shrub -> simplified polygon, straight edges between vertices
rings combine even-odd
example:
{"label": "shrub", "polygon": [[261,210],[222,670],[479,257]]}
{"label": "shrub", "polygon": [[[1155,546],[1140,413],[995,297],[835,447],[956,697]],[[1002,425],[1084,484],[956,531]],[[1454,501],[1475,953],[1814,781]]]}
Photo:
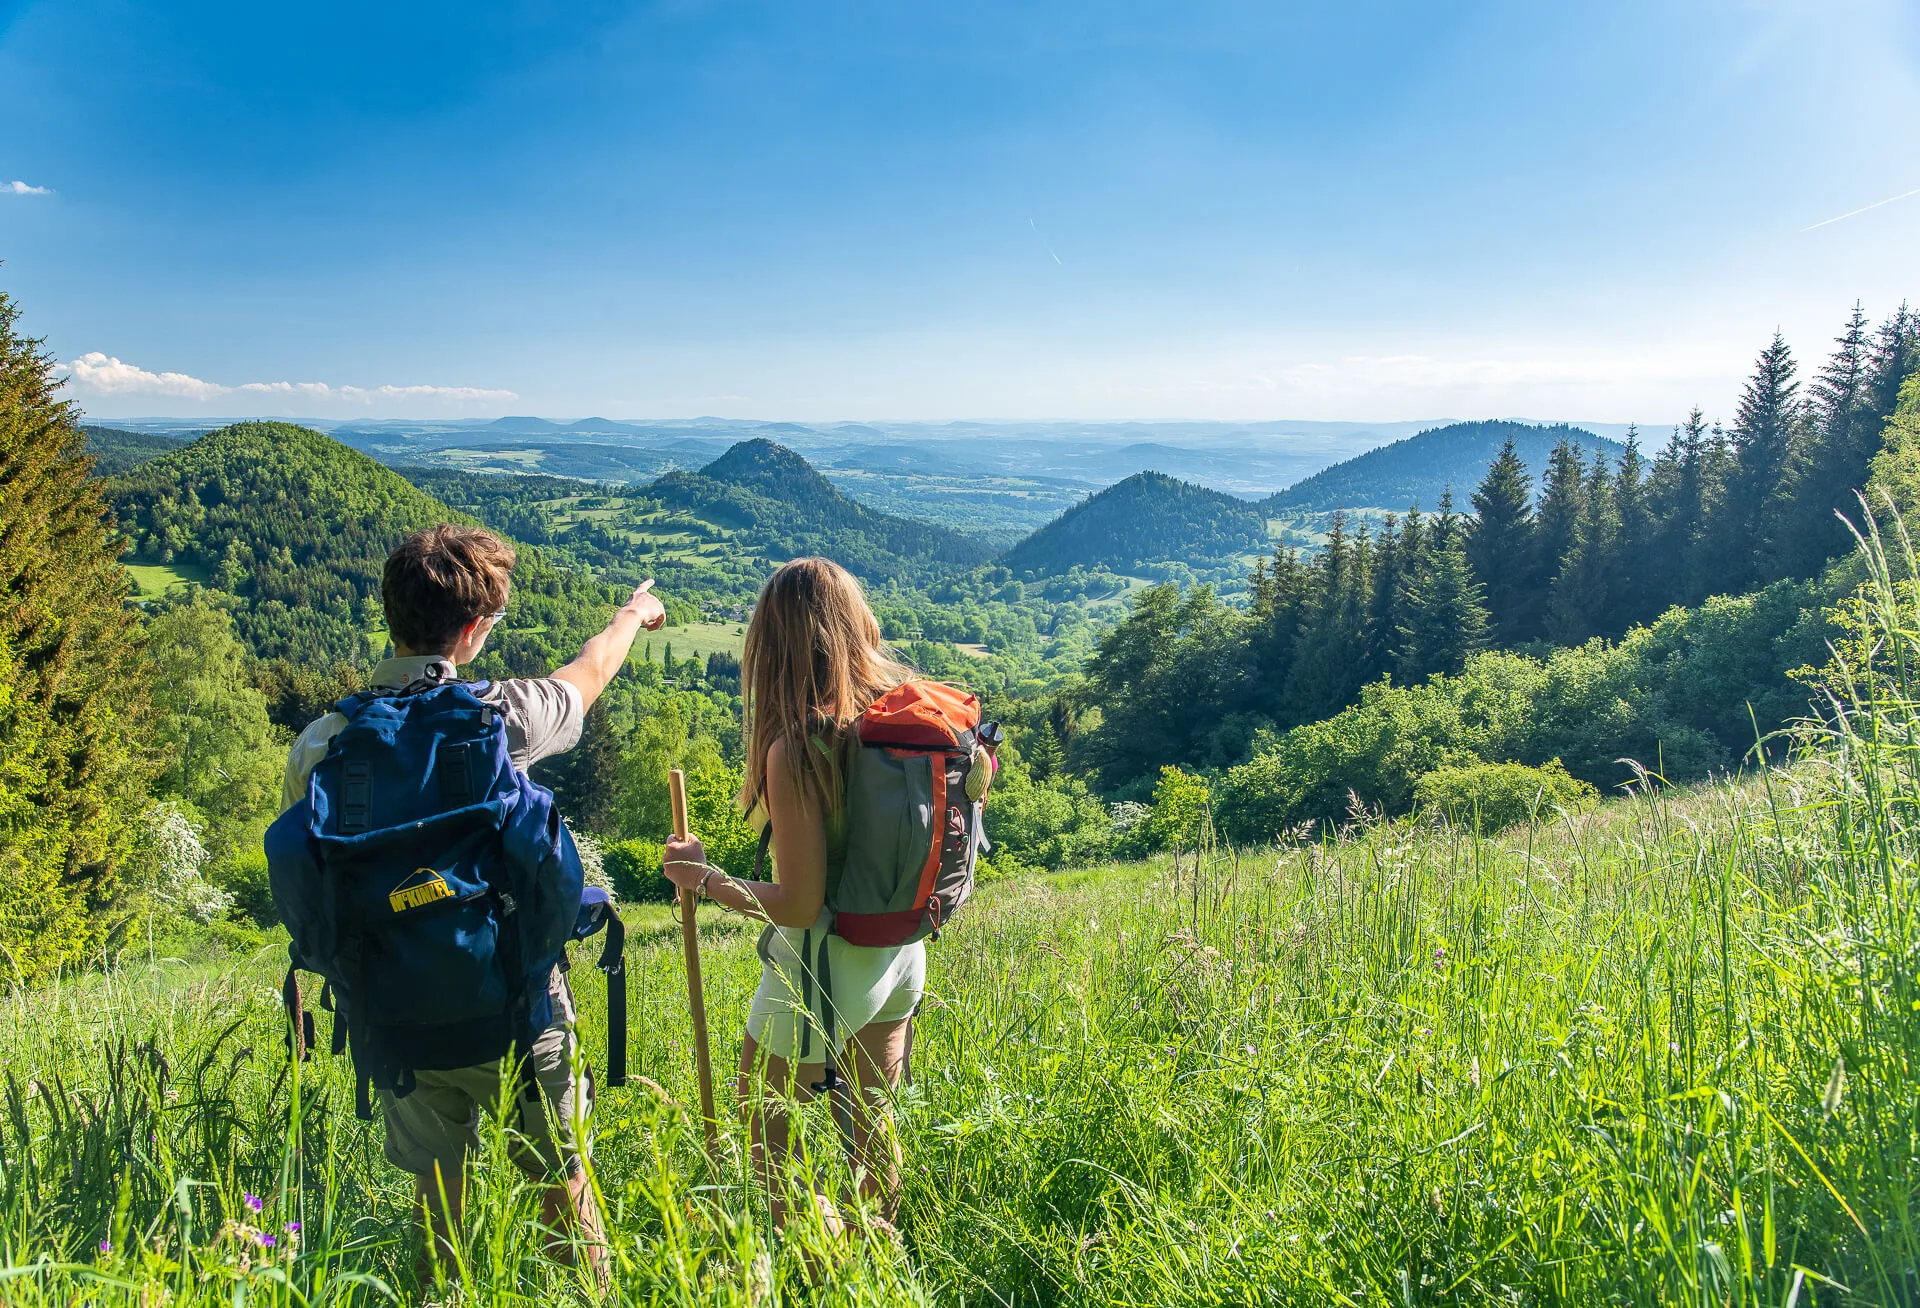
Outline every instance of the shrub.
{"label": "shrub", "polygon": [[1173,848],[1177,853],[1197,849],[1207,837],[1211,819],[1211,792],[1205,779],[1182,771],[1178,766],[1163,766],[1153,793],[1153,802],[1146,822],[1151,848]]}
{"label": "shrub", "polygon": [[1419,778],[1414,785],[1415,801],[1423,810],[1484,834],[1535,821],[1560,810],[1580,811],[1598,800],[1595,788],[1569,775],[1557,758],[1537,768],[1515,763],[1473,763],[1439,768]]}
{"label": "shrub", "polygon": [[1037,867],[1053,870],[1069,864],[1096,862],[1109,856],[1113,846],[1113,827],[1106,805],[1090,793],[1083,782],[1059,776],[1036,783],[1025,768],[1015,763],[1004,767],[989,793],[985,813],[993,866],[1011,873],[1020,868]]}
{"label": "shrub", "polygon": [[271,927],[280,920],[271,893],[265,849],[260,846],[250,846],[215,868],[210,879],[219,890],[231,897],[232,906],[260,927]]}
{"label": "shrub", "polygon": [[644,839],[629,839],[603,845],[601,849],[602,866],[615,894],[620,900],[630,902],[670,902],[674,895],[674,888],[662,871],[663,845]]}

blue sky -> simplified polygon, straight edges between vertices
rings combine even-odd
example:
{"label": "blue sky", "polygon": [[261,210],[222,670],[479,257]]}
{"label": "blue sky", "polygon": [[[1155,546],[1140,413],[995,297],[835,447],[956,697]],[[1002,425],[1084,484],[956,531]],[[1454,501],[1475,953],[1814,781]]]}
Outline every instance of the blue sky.
{"label": "blue sky", "polygon": [[1726,417],[1754,355],[1777,325],[1804,356],[1818,356],[1856,298],[1878,317],[1920,290],[1920,194],[1814,227],[1920,185],[1920,6],[1883,1],[1538,3],[964,3],[375,4],[0,3],[0,281],[74,376],[74,393],[92,414],[743,416],[774,418],[1411,418],[1503,415],[1670,423],[1693,402]]}

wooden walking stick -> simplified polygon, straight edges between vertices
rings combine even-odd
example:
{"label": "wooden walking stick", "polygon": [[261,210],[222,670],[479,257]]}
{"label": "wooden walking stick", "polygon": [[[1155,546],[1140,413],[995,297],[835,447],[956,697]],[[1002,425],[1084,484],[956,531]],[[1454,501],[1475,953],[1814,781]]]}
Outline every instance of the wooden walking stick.
{"label": "wooden walking stick", "polygon": [[[696,922],[697,893],[691,889],[681,889],[680,896],[682,937],[694,1042],[694,1050],[699,1087],[705,1148],[710,1159],[718,1158],[718,1147],[712,1072]],[[678,768],[669,771],[672,825],[675,837],[683,841],[691,836],[683,774]]]}

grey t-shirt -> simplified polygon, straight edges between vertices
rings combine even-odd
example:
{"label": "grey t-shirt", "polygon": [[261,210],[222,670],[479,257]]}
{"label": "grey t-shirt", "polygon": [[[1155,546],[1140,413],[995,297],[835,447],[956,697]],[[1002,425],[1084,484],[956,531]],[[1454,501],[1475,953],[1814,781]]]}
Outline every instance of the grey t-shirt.
{"label": "grey t-shirt", "polygon": [[[578,689],[566,681],[550,678],[513,678],[491,681],[475,692],[478,698],[502,713],[511,760],[523,772],[541,759],[571,750],[580,740],[583,723],[583,703]],[[282,790],[282,811],[306,798],[312,769],[325,757],[330,740],[347,725],[344,715],[332,711],[308,726],[295,741],[289,754]],[[453,664],[441,655],[385,659],[374,671],[370,683],[373,688],[398,690],[419,680],[452,681],[459,679]]]}

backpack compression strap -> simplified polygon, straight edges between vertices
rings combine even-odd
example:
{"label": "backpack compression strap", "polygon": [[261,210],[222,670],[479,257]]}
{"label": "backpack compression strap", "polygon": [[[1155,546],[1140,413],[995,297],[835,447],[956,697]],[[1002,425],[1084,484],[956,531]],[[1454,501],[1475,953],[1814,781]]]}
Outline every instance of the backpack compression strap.
{"label": "backpack compression strap", "polygon": [[625,1085],[628,1033],[627,986],[624,965],[625,927],[615,908],[610,894],[602,888],[590,886],[583,889],[581,905],[573,932],[573,939],[583,941],[604,927],[608,937],[596,965],[607,977],[608,1050],[607,1073],[609,1084],[615,1087]]}

